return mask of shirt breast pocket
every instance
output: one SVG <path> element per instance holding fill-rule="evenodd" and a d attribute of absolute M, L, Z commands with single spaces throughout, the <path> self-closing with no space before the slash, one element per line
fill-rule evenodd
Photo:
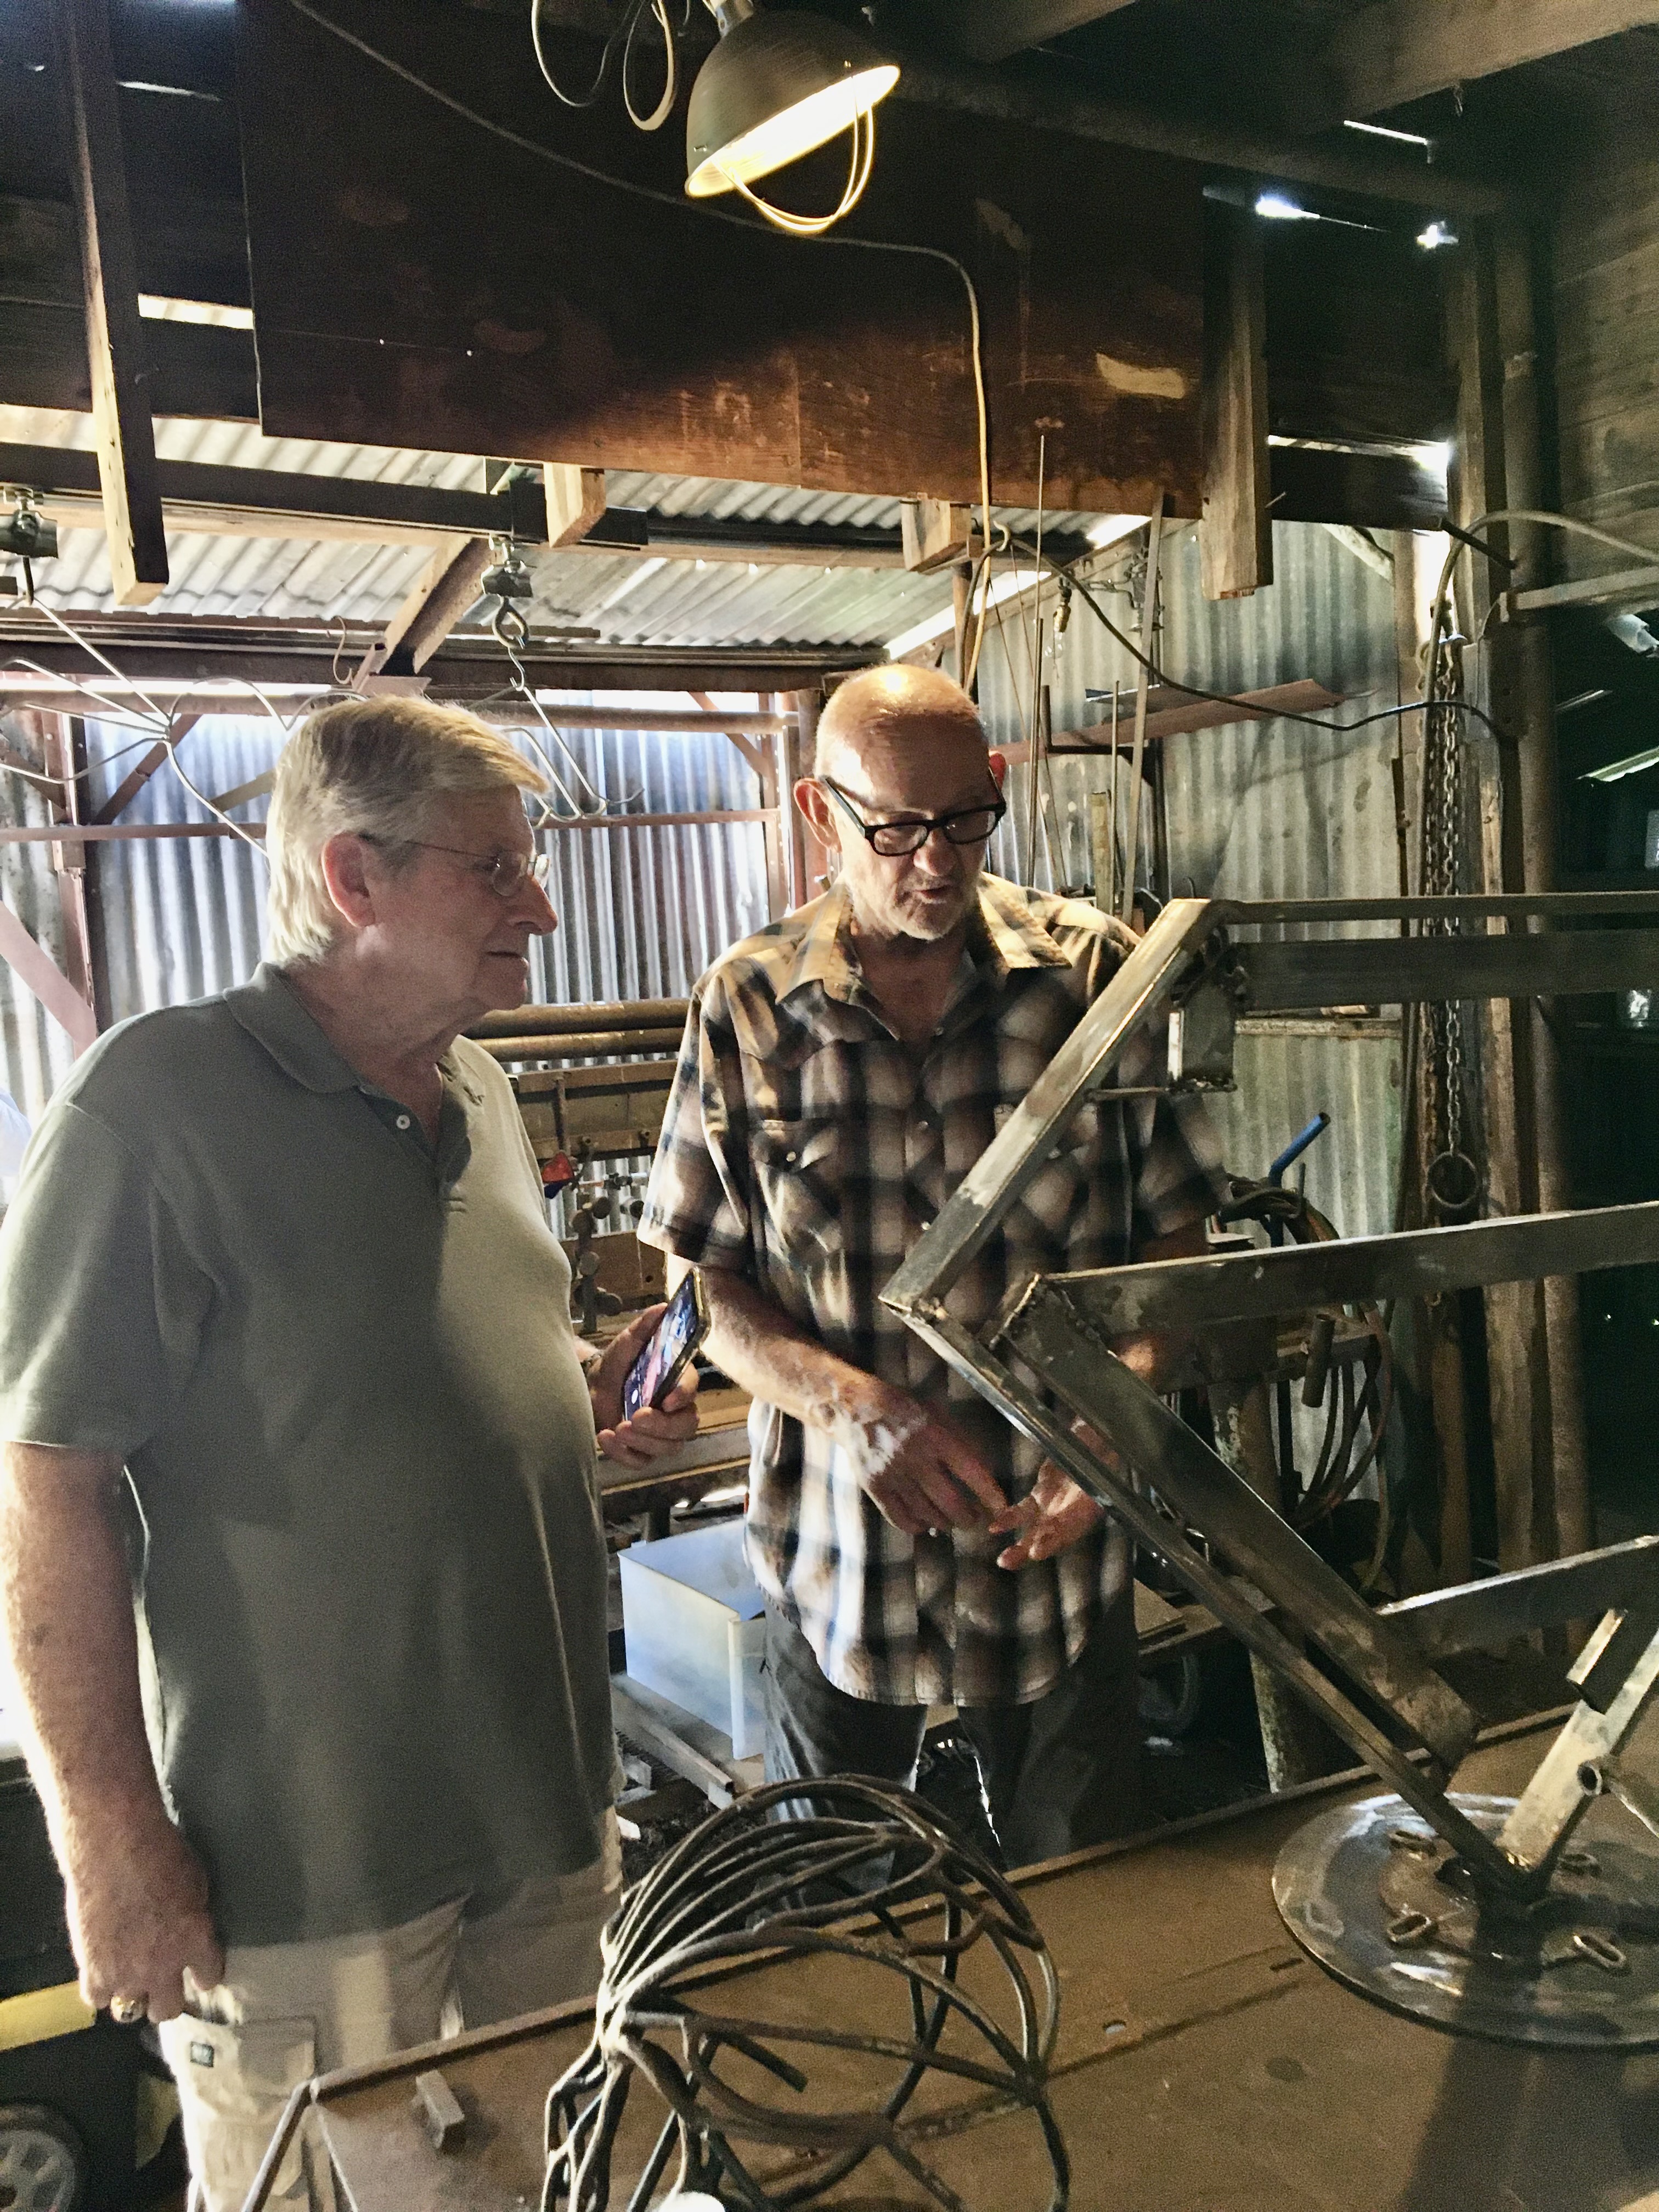
<path fill-rule="evenodd" d="M 823 1263 L 840 1241 L 841 1186 L 841 1129 L 835 1121 L 765 1119 L 754 1125 L 752 1152 L 757 1185 L 769 1218 L 768 1243 L 805 1267 Z"/>

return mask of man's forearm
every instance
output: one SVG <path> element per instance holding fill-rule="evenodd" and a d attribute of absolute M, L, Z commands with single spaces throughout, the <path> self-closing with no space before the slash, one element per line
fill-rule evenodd
<path fill-rule="evenodd" d="M 849 1425 L 862 1429 L 883 1416 L 900 1393 L 826 1349 L 752 1284 L 728 1270 L 704 1267 L 702 1279 L 711 1324 L 708 1345 L 710 1358 L 736 1384 L 795 1419 L 833 1435 Z M 689 1271 L 688 1263 L 671 1257 L 668 1263 L 670 1296 Z"/>
<path fill-rule="evenodd" d="M 84 1856 L 114 1824 L 140 1828 L 167 1817 L 143 1724 L 131 1583 L 114 1512 L 121 1463 L 112 1457 L 11 1443 L 0 1454 L 0 1621 L 21 1704 L 31 1766 L 66 1875 L 74 1880 Z"/>

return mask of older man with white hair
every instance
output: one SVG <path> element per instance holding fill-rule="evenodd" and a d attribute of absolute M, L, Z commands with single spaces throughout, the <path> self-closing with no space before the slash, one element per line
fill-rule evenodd
<path fill-rule="evenodd" d="M 31 1759 L 63 1870 L 84 1996 L 121 2019 L 153 2018 L 179 2086 L 198 2203 L 223 2212 L 242 2202 L 289 2093 L 310 2075 L 583 1993 L 597 1981 L 597 1935 L 620 1886 L 596 1447 L 638 1463 L 691 1432 L 690 1395 L 624 1421 L 620 1383 L 656 1316 L 644 1316 L 586 1368 L 569 1320 L 570 1277 L 508 1083 L 464 1028 L 526 996 L 530 939 L 556 927 L 522 796 L 542 780 L 501 735 L 463 713 L 399 700 L 337 704 L 311 716 L 283 752 L 270 813 L 270 957 L 246 987 L 121 1024 L 89 1051 L 50 1103 L 0 1243 L 0 1599 Z M 278 2199 L 326 2195 L 304 2140 L 277 2175 Z"/>
<path fill-rule="evenodd" d="M 912 1781 L 929 1706 L 954 1702 L 979 1751 L 994 1822 L 1009 1864 L 1024 1864 L 1132 1828 L 1139 1815 L 1136 1647 L 1126 1538 L 1079 1487 L 1035 1454 L 878 1303 L 880 1290 L 1112 975 L 1134 940 L 1091 902 L 1026 890 L 982 872 L 988 842 L 1003 811 L 1002 771 L 969 698 L 942 673 L 896 666 L 864 672 L 839 688 L 821 721 L 815 768 L 794 797 L 841 870 L 829 893 L 726 953 L 698 983 L 640 1233 L 685 1264 L 701 1265 L 719 1364 L 754 1394 L 747 1547 L 767 1602 L 765 1702 L 768 1779 L 851 1771 Z M 1225 1186 L 1200 1101 L 1157 1096 L 1158 1058 L 1148 1048 L 1122 1073 L 1128 1096 L 1083 1106 L 1043 1171 L 950 1297 L 953 1316 L 975 1328 L 1029 1275 L 1195 1251 Z"/>

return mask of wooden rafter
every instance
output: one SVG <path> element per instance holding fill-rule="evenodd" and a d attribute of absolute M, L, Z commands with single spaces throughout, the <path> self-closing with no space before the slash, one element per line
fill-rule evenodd
<path fill-rule="evenodd" d="M 418 674 L 460 619 L 478 599 L 480 580 L 489 562 L 489 539 L 456 536 L 442 541 L 429 559 L 421 578 L 388 623 L 382 640 L 366 657 L 358 672 L 358 681 L 385 671 L 400 674 Z"/>
<path fill-rule="evenodd" d="M 1131 3 L 1131 0 L 957 0 L 945 18 L 952 41 L 960 52 L 978 62 L 998 62 L 1114 13 Z"/>
<path fill-rule="evenodd" d="M 1659 21 L 1655 0 L 1377 0 L 1341 21 L 1322 58 L 1339 91 L 1314 120 L 1321 125 L 1346 117 L 1366 118 L 1469 80 L 1500 72 Z"/>
<path fill-rule="evenodd" d="M 116 604 L 137 606 L 153 600 L 168 583 L 168 566 L 155 448 L 148 358 L 138 302 L 138 286 L 106 0 L 53 0 L 53 14 L 69 106 L 70 162 L 79 226 L 93 418 Z"/>
<path fill-rule="evenodd" d="M 0 901 L 0 952 L 26 987 L 73 1039 L 77 1053 L 86 1048 L 97 1036 L 97 1023 L 94 1011 L 9 905 Z"/>
<path fill-rule="evenodd" d="M 1261 224 L 1246 211 L 1224 203 L 1206 206 L 1205 349 L 1202 424 L 1204 455 L 1203 516 L 1200 536 L 1203 594 L 1212 601 L 1250 595 L 1273 580 Z"/>

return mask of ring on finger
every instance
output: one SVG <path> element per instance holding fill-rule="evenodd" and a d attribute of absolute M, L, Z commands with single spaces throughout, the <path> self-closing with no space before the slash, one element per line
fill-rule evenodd
<path fill-rule="evenodd" d="M 112 1997 L 108 2008 L 112 2018 L 117 2024 L 125 2026 L 135 2024 L 144 2018 L 147 2011 L 148 1999 L 143 1996 L 134 1996 L 118 1995 Z"/>

